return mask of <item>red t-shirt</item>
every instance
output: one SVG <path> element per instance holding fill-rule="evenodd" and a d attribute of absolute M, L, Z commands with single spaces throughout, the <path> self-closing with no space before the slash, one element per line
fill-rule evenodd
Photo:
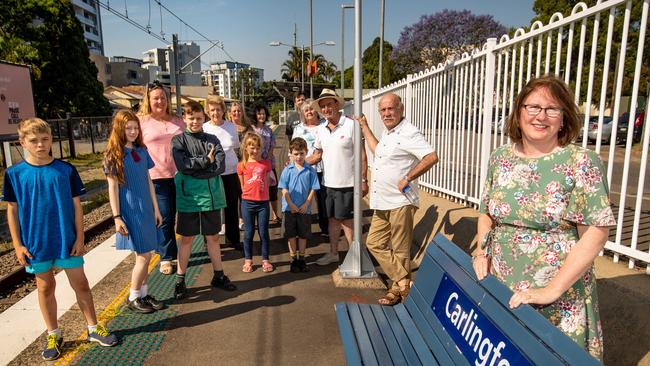
<path fill-rule="evenodd" d="M 240 162 L 237 166 L 237 173 L 239 176 L 243 176 L 242 199 L 257 201 L 269 201 L 269 179 L 268 174 L 273 170 L 270 161 L 266 160 L 261 160 L 254 162 Z"/>

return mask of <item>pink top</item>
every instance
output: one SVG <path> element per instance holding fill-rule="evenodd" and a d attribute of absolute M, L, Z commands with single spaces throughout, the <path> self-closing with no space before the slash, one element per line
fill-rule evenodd
<path fill-rule="evenodd" d="M 243 176 L 242 199 L 257 201 L 269 201 L 269 180 L 268 173 L 272 171 L 271 164 L 269 160 L 261 160 L 259 161 L 243 163 L 243 162 L 238 163 L 237 170 L 238 175 Z"/>
<path fill-rule="evenodd" d="M 155 164 L 149 171 L 151 179 L 173 178 L 177 170 L 171 152 L 171 139 L 176 135 L 180 134 L 184 131 L 185 127 L 183 120 L 175 116 L 168 121 L 162 121 L 154 119 L 149 115 L 139 117 L 143 136 L 143 141 L 147 148 L 148 152 Z"/>

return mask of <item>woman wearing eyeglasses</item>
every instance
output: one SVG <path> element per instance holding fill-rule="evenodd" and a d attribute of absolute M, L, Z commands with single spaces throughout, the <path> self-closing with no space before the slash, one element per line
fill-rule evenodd
<path fill-rule="evenodd" d="M 556 77 L 546 75 L 528 82 L 516 99 L 506 125 L 512 143 L 498 148 L 491 154 L 478 222 L 477 235 L 480 245 L 473 258 L 473 266 L 480 281 L 490 272 L 506 284 L 514 293 L 509 302 L 512 309 L 524 303 L 533 305 L 556 326 L 595 357 L 602 360 L 603 339 L 599 318 L 595 276 L 593 270 L 594 259 L 603 248 L 608 237 L 609 227 L 615 224 L 608 196 L 608 187 L 602 162 L 596 153 L 572 144 L 580 129 L 577 106 L 566 84 Z"/>
<path fill-rule="evenodd" d="M 173 273 L 172 261 L 177 260 L 177 248 L 175 236 L 175 226 L 176 204 L 174 178 L 176 167 L 171 152 L 171 137 L 182 133 L 185 127 L 183 120 L 172 113 L 171 105 L 168 90 L 157 81 L 148 85 L 141 103 L 138 115 L 140 119 L 143 141 L 155 165 L 149 171 L 154 187 L 157 201 L 163 220 L 161 227 L 164 237 L 164 241 L 158 244 L 157 252 L 160 256 L 160 273 L 169 274 Z"/>

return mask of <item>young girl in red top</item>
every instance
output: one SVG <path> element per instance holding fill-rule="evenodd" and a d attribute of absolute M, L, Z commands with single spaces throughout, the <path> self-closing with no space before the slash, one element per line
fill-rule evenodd
<path fill-rule="evenodd" d="M 261 160 L 261 152 L 262 142 L 260 136 L 254 133 L 247 133 L 242 142 L 242 160 L 237 167 L 237 171 L 242 189 L 241 214 L 244 221 L 244 263 L 242 271 L 248 273 L 254 270 L 252 258 L 252 243 L 255 225 L 255 219 L 257 217 L 258 231 L 261 241 L 262 268 L 264 272 L 271 272 L 275 269 L 269 260 L 269 235 L 268 226 L 270 210 L 269 203 L 269 188 L 272 183 L 272 168 L 270 160 Z"/>

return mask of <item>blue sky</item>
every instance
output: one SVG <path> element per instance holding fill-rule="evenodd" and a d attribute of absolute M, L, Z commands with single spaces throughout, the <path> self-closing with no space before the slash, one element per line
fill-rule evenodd
<path fill-rule="evenodd" d="M 161 0 L 162 4 L 210 39 L 222 41 L 227 52 L 236 60 L 264 69 L 266 80 L 280 79 L 280 66 L 287 57 L 288 47 L 270 47 L 268 42 L 277 41 L 293 44 L 294 22 L 297 26 L 297 45 L 309 45 L 309 0 L 238 0 Z M 396 46 L 402 29 L 417 22 L 422 15 L 431 14 L 446 9 L 469 9 L 475 14 L 488 14 L 507 27 L 527 26 L 534 15 L 532 8 L 533 0 L 385 0 L 385 40 Z M 165 46 L 162 42 L 133 26 L 102 8 L 102 21 L 106 56 L 125 56 L 141 58 L 144 50 Z M 353 0 L 313 0 L 313 44 L 325 41 L 335 41 L 337 46 L 317 46 L 315 50 L 340 67 L 341 58 L 340 35 L 341 4 L 354 4 Z M 160 9 L 154 0 L 112 0 L 109 5 L 123 15 L 127 9 L 129 18 L 145 26 L 150 23 L 152 32 L 158 34 L 161 28 Z M 369 46 L 374 38 L 379 35 L 380 21 L 380 0 L 362 1 L 362 50 Z M 180 40 L 203 40 L 200 36 L 174 18 L 163 9 L 162 28 L 166 39 L 171 40 L 171 33 L 177 33 Z M 354 10 L 350 9 L 345 13 L 345 67 L 352 66 L 354 54 Z M 204 67 L 215 61 L 230 60 L 222 50 L 215 48 L 202 57 Z M 210 45 L 205 42 L 197 42 L 203 51 Z M 104 3 L 110 0 L 100 0 Z"/>

